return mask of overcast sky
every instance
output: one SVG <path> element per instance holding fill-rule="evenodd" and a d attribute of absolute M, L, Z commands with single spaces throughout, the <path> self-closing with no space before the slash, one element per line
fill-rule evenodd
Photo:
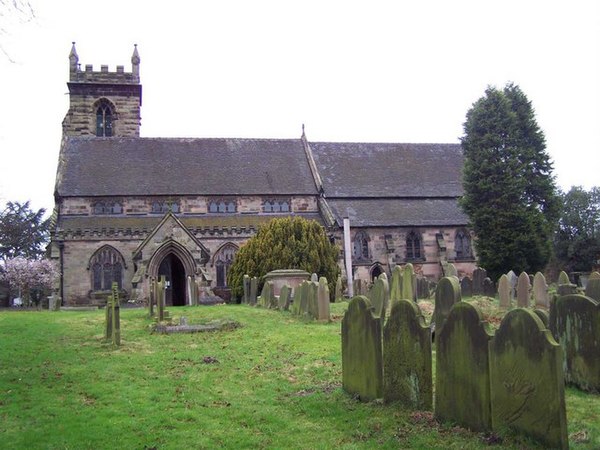
<path fill-rule="evenodd" d="M 81 66 L 107 64 L 112 72 L 118 63 L 130 71 L 134 43 L 138 45 L 143 96 L 141 136 L 147 137 L 226 137 L 299 138 L 303 122 L 309 141 L 458 143 L 467 111 L 490 84 L 502 88 L 508 81 L 518 84 L 533 103 L 539 125 L 545 134 L 558 185 L 564 190 L 573 185 L 600 186 L 600 2 L 593 0 L 555 1 L 551 0 L 327 1 L 135 1 L 31 0 L 36 18 L 27 20 L 20 14 L 0 15 L 0 75 L 0 145 L 3 153 L 0 177 L 0 202 L 31 199 L 33 207 L 52 209 L 54 182 L 61 136 L 61 124 L 68 108 L 68 58 L 71 42 L 75 40 Z"/>

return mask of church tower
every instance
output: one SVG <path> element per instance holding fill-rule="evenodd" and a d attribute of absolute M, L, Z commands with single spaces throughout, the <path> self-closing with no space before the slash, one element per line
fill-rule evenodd
<path fill-rule="evenodd" d="M 70 106 L 63 122 L 63 136 L 127 137 L 139 137 L 140 132 L 140 111 L 142 100 L 142 87 L 140 83 L 139 70 L 140 59 L 136 44 L 131 58 L 132 66 L 132 72 L 124 72 L 124 66 L 116 66 L 116 72 L 109 72 L 107 65 L 101 65 L 100 71 L 94 71 L 91 64 L 85 66 L 85 70 L 81 70 L 74 42 L 69 57 L 69 80 L 68 85 L 70 100 Z"/>

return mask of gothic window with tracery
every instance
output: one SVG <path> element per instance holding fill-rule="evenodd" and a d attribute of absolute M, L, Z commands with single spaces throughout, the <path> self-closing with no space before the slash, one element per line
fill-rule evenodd
<path fill-rule="evenodd" d="M 423 258 L 422 253 L 422 241 L 421 234 L 415 230 L 411 230 L 407 235 L 406 240 L 406 258 L 408 261 L 413 260 L 420 260 Z"/>
<path fill-rule="evenodd" d="M 122 283 L 124 263 L 121 255 L 117 250 L 110 246 L 104 246 L 95 253 L 90 260 L 91 277 L 92 291 L 107 291 L 111 289 L 113 282 L 117 282 L 119 290 L 122 288 Z"/>
<path fill-rule="evenodd" d="M 113 114 L 111 106 L 107 100 L 103 99 L 98 106 L 96 110 L 96 136 L 101 137 L 109 137 L 113 136 Z"/>
<path fill-rule="evenodd" d="M 355 236 L 353 242 L 353 255 L 354 259 L 358 261 L 363 260 L 368 260 L 369 256 L 368 235 L 363 231 L 359 231 Z"/>
<path fill-rule="evenodd" d="M 216 268 L 216 287 L 227 287 L 227 276 L 234 259 L 236 253 L 238 249 L 234 244 L 228 243 L 221 247 L 215 255 L 214 258 L 214 264 Z"/>
<path fill-rule="evenodd" d="M 472 259 L 473 255 L 472 256 L 471 239 L 469 234 L 465 229 L 460 229 L 456 232 L 455 241 L 455 247 L 456 259 Z"/>

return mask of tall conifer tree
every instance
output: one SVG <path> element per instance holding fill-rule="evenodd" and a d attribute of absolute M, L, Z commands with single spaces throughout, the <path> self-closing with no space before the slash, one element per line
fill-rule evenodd
<path fill-rule="evenodd" d="M 552 171 L 553 167 L 545 148 L 545 138 L 536 121 L 533 107 L 521 89 L 513 84 L 507 84 L 502 91 L 492 86 L 487 88 L 484 96 L 475 102 L 467 114 L 461 141 L 465 158 L 463 177 L 464 195 L 460 203 L 468 216 L 477 238 L 475 243 L 480 265 L 486 268 L 493 280 L 510 270 L 533 272 L 543 269 L 549 260 L 552 252 L 552 235 L 559 211 L 559 203 Z"/>

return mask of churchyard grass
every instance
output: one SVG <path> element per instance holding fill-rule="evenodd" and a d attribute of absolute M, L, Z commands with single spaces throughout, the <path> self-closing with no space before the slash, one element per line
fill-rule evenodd
<path fill-rule="evenodd" d="M 104 340 L 104 312 L 32 312 L 0 311 L 0 449 L 69 449 L 296 448 L 317 449 L 405 448 L 442 449 L 455 448 L 480 449 L 502 440 L 502 448 L 543 448 L 522 437 L 487 435 L 435 422 L 430 412 L 411 412 L 393 404 L 385 405 L 380 402 L 360 403 L 341 390 L 341 349 L 340 322 L 347 303 L 331 304 L 333 321 L 329 323 L 306 323 L 291 314 L 240 305 L 180 308 L 169 308 L 174 317 L 185 315 L 191 325 L 217 319 L 232 319 L 242 324 L 237 330 L 205 333 L 165 335 L 149 333 L 151 322 L 145 309 L 121 309 L 121 347 L 115 348 Z M 600 396 L 567 388 L 567 411 L 571 448 L 600 448 Z"/>

